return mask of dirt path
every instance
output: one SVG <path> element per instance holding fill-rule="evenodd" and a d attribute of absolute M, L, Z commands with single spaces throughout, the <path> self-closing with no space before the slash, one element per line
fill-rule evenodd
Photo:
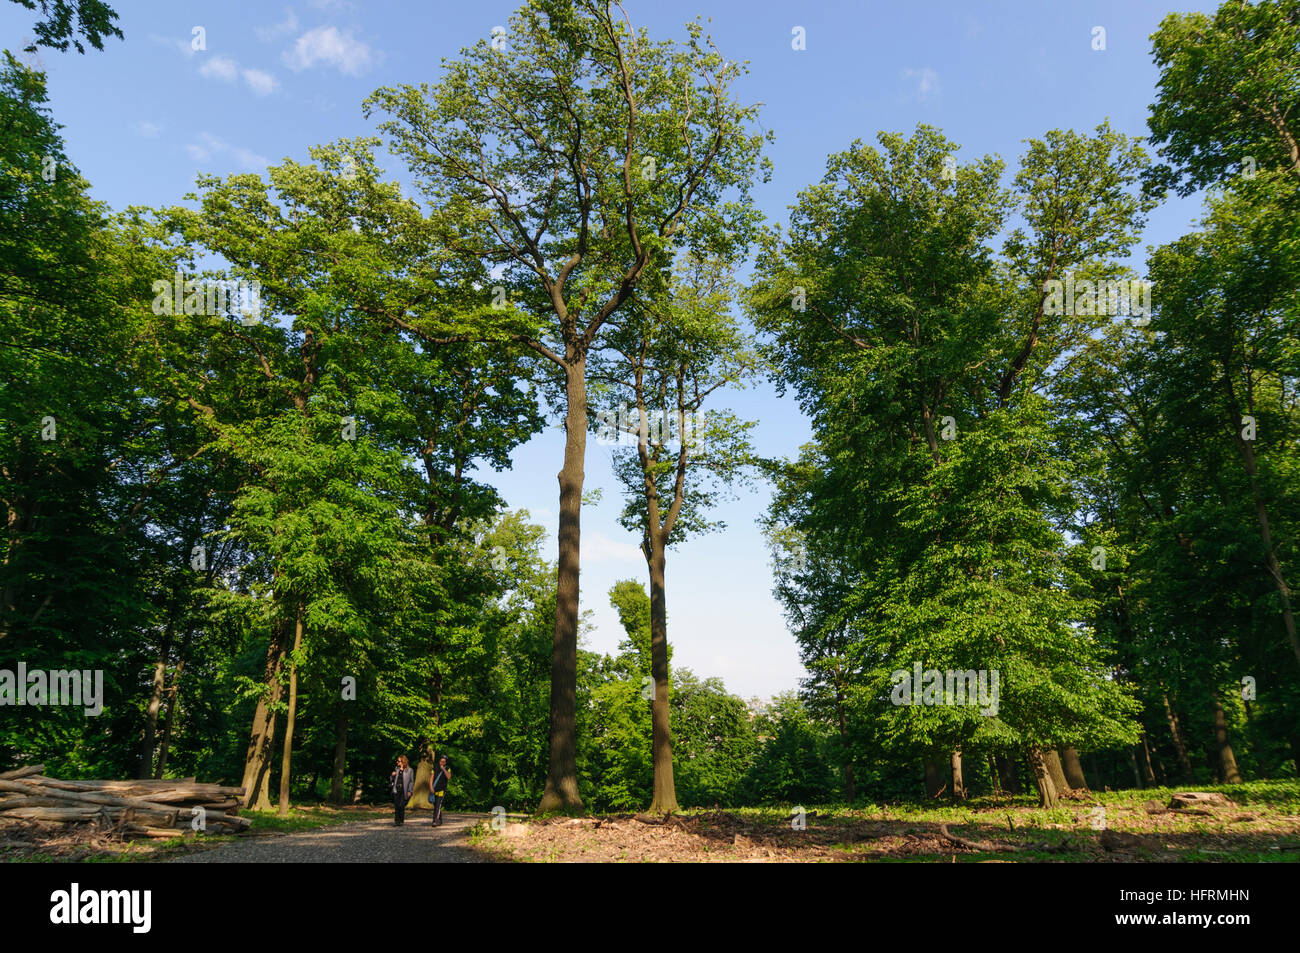
<path fill-rule="evenodd" d="M 490 858 L 471 849 L 468 842 L 468 830 L 483 818 L 475 815 L 446 814 L 440 827 L 433 827 L 428 817 L 417 815 L 398 828 L 390 819 L 351 822 L 297 833 L 245 837 L 212 849 L 175 858 L 171 863 L 363 863 L 367 862 L 452 863 L 488 863 Z"/>

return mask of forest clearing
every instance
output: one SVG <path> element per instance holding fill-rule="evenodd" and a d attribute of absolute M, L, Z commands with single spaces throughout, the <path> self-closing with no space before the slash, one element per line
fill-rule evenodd
<path fill-rule="evenodd" d="M 194 916 L 285 923 L 300 909 L 398 945 L 454 942 L 460 892 L 526 926 L 520 897 L 557 906 L 588 894 L 570 875 L 631 896 L 651 865 L 779 864 L 857 864 L 875 873 L 836 879 L 864 920 L 912 908 L 923 926 L 973 923 L 1013 897 L 1025 936 L 1091 928 L 1276 926 L 1300 842 L 1300 140 L 1300 0 L 1093 0 L 910 4 L 711 0 L 489 0 L 476 5 L 341 1 L 0 0 L 0 899 L 42 928 L 116 927 L 192 940 Z M 465 873 L 441 879 L 422 864 L 462 864 Z M 570 864 L 543 882 L 532 864 Z"/>

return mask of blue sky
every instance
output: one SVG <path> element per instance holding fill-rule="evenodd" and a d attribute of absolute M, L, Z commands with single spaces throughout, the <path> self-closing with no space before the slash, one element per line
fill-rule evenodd
<path fill-rule="evenodd" d="M 997 152 L 1013 168 L 1026 140 L 1056 127 L 1089 130 L 1107 118 L 1119 131 L 1142 136 L 1156 78 L 1148 37 L 1169 11 L 1213 10 L 1216 4 L 1166 0 L 884 3 L 802 3 L 765 0 L 634 0 L 626 5 L 632 21 L 658 37 L 683 37 L 683 23 L 700 15 L 725 55 L 751 62 L 737 92 L 745 102 L 762 101 L 762 126 L 775 131 L 773 179 L 755 191 L 756 205 L 771 220 L 783 221 L 797 191 L 820 179 L 828 155 L 881 130 L 910 132 L 918 122 L 931 123 L 962 146 L 957 161 Z M 94 195 L 114 207 L 174 204 L 191 188 L 196 174 L 258 171 L 286 156 L 305 161 L 308 145 L 375 132 L 359 105 L 378 86 L 437 81 L 440 61 L 505 25 L 516 3 L 490 0 L 461 4 L 402 2 L 178 2 L 117 0 L 124 39 L 83 55 L 42 50 L 55 119 L 63 125 L 68 154 L 92 184 Z M 719 676 L 738 694 L 765 696 L 796 687 L 803 671 L 771 590 L 770 560 L 756 522 L 768 503 L 768 489 L 761 485 L 718 510 L 728 529 L 690 542 L 669 556 L 667 597 L 674 662 L 704 676 Z M 615 522 L 621 505 L 609 471 L 609 450 L 592 440 L 587 453 L 587 486 L 604 488 L 603 502 L 584 510 L 582 600 L 595 625 L 586 647 L 612 652 L 622 633 L 605 594 L 614 580 L 646 577 L 636 540 Z M 516 451 L 514 471 L 489 477 L 512 507 L 526 509 L 552 532 L 548 553 L 553 556 L 562 432 L 553 426 Z M 758 422 L 754 442 L 767 455 L 793 455 L 810 432 L 794 402 L 764 385 L 726 399 L 738 414 Z M 1158 245 L 1188 231 L 1200 207 L 1195 200 L 1172 201 L 1152 213 L 1143 244 Z M 32 14 L 11 2 L 0 5 L 0 40 L 17 51 L 31 34 Z M 206 50 L 192 50 L 193 28 L 203 27 Z M 795 27 L 803 27 L 806 49 L 791 48 Z M 1104 28 L 1105 50 L 1094 50 L 1094 27 Z M 386 168 L 403 179 L 399 161 L 388 155 Z"/>

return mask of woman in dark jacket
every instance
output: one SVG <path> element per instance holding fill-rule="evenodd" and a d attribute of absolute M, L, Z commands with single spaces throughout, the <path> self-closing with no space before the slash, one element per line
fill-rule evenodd
<path fill-rule="evenodd" d="M 404 823 L 405 806 L 412 794 L 414 781 L 414 774 L 405 755 L 398 756 L 396 769 L 390 774 L 390 787 L 393 795 L 395 812 L 394 823 L 399 826 Z"/>
<path fill-rule="evenodd" d="M 447 758 L 444 754 L 439 759 L 435 770 L 430 778 L 430 792 L 429 799 L 434 812 L 432 823 L 435 827 L 442 824 L 442 810 L 447 787 L 451 774 Z"/>

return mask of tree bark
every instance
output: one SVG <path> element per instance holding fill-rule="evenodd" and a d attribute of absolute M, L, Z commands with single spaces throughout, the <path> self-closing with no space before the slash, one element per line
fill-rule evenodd
<path fill-rule="evenodd" d="M 586 355 L 575 343 L 567 348 L 565 368 L 567 406 L 564 464 L 558 475 L 560 494 L 559 506 L 557 591 L 551 673 L 549 751 L 547 781 L 537 812 L 581 811 L 583 804 L 578 790 L 576 764 L 576 711 L 577 643 L 579 603 L 581 498 L 584 479 L 584 462 L 587 430 Z"/>
<path fill-rule="evenodd" d="M 1026 753 L 1035 781 L 1039 796 L 1039 807 L 1044 808 L 1054 807 L 1058 802 L 1058 793 L 1047 766 L 1047 761 L 1043 749 L 1031 745 Z"/>
<path fill-rule="evenodd" d="M 297 702 L 297 656 L 300 649 L 303 635 L 303 606 L 300 601 L 296 608 L 294 642 L 290 659 L 289 696 L 283 744 L 279 794 L 278 813 L 283 816 L 289 812 L 290 804 L 291 761 Z"/>
<path fill-rule="evenodd" d="M 137 778 L 144 779 L 152 777 L 154 766 L 155 743 L 157 738 L 157 727 L 165 690 L 166 670 L 171 638 L 170 627 L 163 634 L 155 662 L 149 701 L 146 710 L 146 719 L 139 757 Z"/>
<path fill-rule="evenodd" d="M 1071 746 L 1059 749 L 1061 764 L 1065 779 L 1071 788 L 1088 790 L 1088 786 L 1082 765 L 1075 747 Z"/>
<path fill-rule="evenodd" d="M 285 657 L 284 632 L 277 630 L 269 646 L 264 678 L 265 689 L 258 697 L 253 717 L 241 786 L 244 790 L 242 807 L 264 810 L 270 809 L 269 788 L 271 757 L 271 746 L 274 738 L 276 717 L 274 709 L 281 697 L 280 675 Z"/>
<path fill-rule="evenodd" d="M 167 696 L 167 706 L 154 776 L 155 779 L 163 779 L 167 765 L 170 751 L 170 743 L 176 718 L 178 700 L 179 686 L 185 664 L 185 651 L 189 640 L 188 636 L 182 644 L 181 651 Z"/>
<path fill-rule="evenodd" d="M 1182 736 L 1179 719 L 1171 705 L 1167 694 L 1163 694 L 1162 698 L 1166 715 L 1181 773 L 1185 781 L 1190 782 L 1194 780 L 1194 774 L 1185 743 Z"/>
<path fill-rule="evenodd" d="M 1140 753 L 1139 765 L 1141 770 L 1143 787 L 1151 787 L 1155 786 L 1156 781 L 1151 759 L 1147 736 L 1144 730 L 1142 734 L 1139 747 Z"/>
<path fill-rule="evenodd" d="M 1000 754 L 996 756 L 997 772 L 1002 790 L 1007 794 L 1014 795 L 1020 793 L 1020 785 L 1016 762 L 1014 758 L 1007 755 Z"/>
<path fill-rule="evenodd" d="M 680 810 L 675 794 L 670 725 L 670 693 L 666 623 L 665 568 L 666 559 L 664 534 L 652 526 L 649 535 L 650 606 L 651 622 L 651 674 L 654 684 L 654 694 L 651 713 L 652 719 L 653 796 L 649 814 L 676 812 Z"/>
<path fill-rule="evenodd" d="M 336 723 L 336 738 L 333 759 L 329 803 L 341 806 L 344 797 L 343 786 L 346 762 L 347 739 L 349 723 L 346 706 L 346 702 L 339 701 Z"/>
<path fill-rule="evenodd" d="M 954 800 L 966 800 L 966 792 L 962 770 L 962 752 L 959 746 L 952 751 L 950 760 L 952 784 L 951 795 Z"/>
<path fill-rule="evenodd" d="M 928 798 L 935 798 L 943 791 L 944 781 L 942 769 L 939 761 L 932 757 L 927 757 L 924 762 L 924 770 L 926 794 Z"/>
<path fill-rule="evenodd" d="M 1049 748 L 1040 752 L 1056 792 L 1058 796 L 1068 791 L 1070 787 L 1062 769 L 1060 757 L 1056 749 Z"/>
<path fill-rule="evenodd" d="M 839 730 L 844 757 L 843 769 L 845 781 L 846 795 L 850 806 L 855 802 L 856 794 L 855 772 L 849 749 L 846 715 L 844 709 L 844 701 L 842 692 L 837 685 L 836 692 L 836 704 Z"/>
<path fill-rule="evenodd" d="M 1225 714 L 1217 692 L 1211 692 L 1215 744 L 1220 776 L 1223 782 L 1229 784 L 1242 784 L 1242 778 L 1238 769 L 1233 751 L 1229 742 Z"/>

